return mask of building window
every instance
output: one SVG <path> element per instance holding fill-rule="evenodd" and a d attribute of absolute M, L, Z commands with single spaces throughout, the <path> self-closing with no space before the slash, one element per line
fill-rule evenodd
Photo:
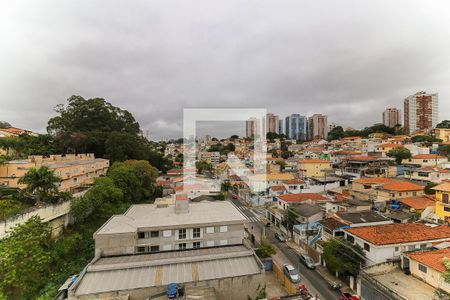
<path fill-rule="evenodd" d="M 180 243 L 179 245 L 178 243 L 178 248 L 179 250 L 183 250 L 186 249 L 186 243 Z"/>
<path fill-rule="evenodd" d="M 146 247 L 142 246 L 141 247 L 137 247 L 137 252 L 140 253 L 145 253 L 146 251 Z"/>
<path fill-rule="evenodd" d="M 368 251 L 369 253 L 370 251 L 370 245 L 366 243 L 364 243 L 364 250 Z"/>
<path fill-rule="evenodd" d="M 448 194 L 444 194 L 443 192 L 442 197 L 442 202 L 448 204 L 449 202 L 449 196 Z"/>
<path fill-rule="evenodd" d="M 172 233 L 172 231 L 170 230 L 164 230 L 163 233 L 163 237 L 171 237 Z"/>
<path fill-rule="evenodd" d="M 193 238 L 200 238 L 200 228 L 194 228 L 193 231 Z"/>
<path fill-rule="evenodd" d="M 444 206 L 444 211 L 449 212 L 450 212 L 450 207 Z"/>
<path fill-rule="evenodd" d="M 144 239 L 145 237 L 145 232 L 138 232 L 138 238 L 140 239 Z"/>
<path fill-rule="evenodd" d="M 159 231 L 151 231 L 150 233 L 150 237 L 154 238 L 159 237 Z"/>
<path fill-rule="evenodd" d="M 220 245 L 227 245 L 228 243 L 228 241 L 226 240 L 220 240 Z"/>
<path fill-rule="evenodd" d="M 412 192 L 413 196 L 417 196 L 417 192 L 413 192 L 413 194 Z"/>
<path fill-rule="evenodd" d="M 228 227 L 226 226 L 220 226 L 220 231 L 221 233 L 226 232 L 228 231 Z"/>
<path fill-rule="evenodd" d="M 170 244 L 166 244 L 168 245 L 164 245 L 163 248 L 164 251 L 168 251 L 172 250 L 172 245 Z"/>
<path fill-rule="evenodd" d="M 214 240 L 210 241 L 207 241 L 207 245 L 206 243 L 207 247 L 213 247 L 215 243 L 214 244 Z"/>
<path fill-rule="evenodd" d="M 399 251 L 399 247 L 395 247 L 395 252 L 398 252 Z"/>
<path fill-rule="evenodd" d="M 349 235 L 347 235 L 347 240 L 351 243 L 353 244 L 355 240 L 353 236 Z"/>
<path fill-rule="evenodd" d="M 207 227 L 206 229 L 206 233 L 210 234 L 213 233 L 214 233 L 214 227 Z"/>
<path fill-rule="evenodd" d="M 186 239 L 186 229 L 180 229 L 179 231 L 178 238 L 181 239 Z"/>
<path fill-rule="evenodd" d="M 418 268 L 421 272 L 426 273 L 427 273 L 427 267 L 421 264 L 418 264 Z"/>
<path fill-rule="evenodd" d="M 193 248 L 195 249 L 200 248 L 200 242 L 193 242 Z"/>
<path fill-rule="evenodd" d="M 150 252 L 159 252 L 159 245 L 154 245 L 156 246 L 150 246 Z"/>

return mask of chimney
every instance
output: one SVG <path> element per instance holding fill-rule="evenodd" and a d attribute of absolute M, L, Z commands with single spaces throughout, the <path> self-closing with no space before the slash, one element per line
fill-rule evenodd
<path fill-rule="evenodd" d="M 189 200 L 187 195 L 185 194 L 176 194 L 175 203 L 175 213 L 179 214 L 180 213 L 188 213 L 189 211 Z"/>

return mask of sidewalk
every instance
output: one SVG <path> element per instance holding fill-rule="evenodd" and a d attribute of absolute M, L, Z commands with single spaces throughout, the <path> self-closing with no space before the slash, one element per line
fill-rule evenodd
<path fill-rule="evenodd" d="M 352 291 L 348 285 L 338 278 L 331 274 L 329 270 L 325 267 L 320 264 L 317 264 L 315 269 L 318 274 L 329 284 L 336 282 L 340 283 L 342 286 L 342 291 L 345 292 L 352 292 Z M 290 247 L 299 255 L 302 254 L 307 254 L 307 251 L 294 242 L 290 240 L 285 243 Z"/>

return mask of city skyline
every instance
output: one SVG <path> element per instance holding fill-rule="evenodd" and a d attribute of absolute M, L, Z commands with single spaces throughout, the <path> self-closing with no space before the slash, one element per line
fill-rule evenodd
<path fill-rule="evenodd" d="M 450 117 L 449 59 L 450 40 L 445 38 L 450 22 L 444 13 L 449 10 L 447 2 L 436 2 L 432 6 L 421 2 L 401 1 L 392 4 L 388 14 L 383 3 L 368 3 L 364 5 L 340 5 L 333 2 L 306 3 L 291 1 L 279 6 L 260 1 L 247 4 L 231 1 L 226 3 L 184 2 L 175 8 L 166 2 L 141 3 L 125 8 L 124 3 L 116 2 L 107 14 L 97 15 L 104 8 L 101 3 L 90 3 L 90 9 L 76 2 L 58 3 L 49 10 L 38 1 L 26 5 L 18 3 L 8 5 L 0 22 L 0 32 L 5 38 L 0 41 L 2 73 L 0 104 L 0 119 L 11 122 L 18 127 L 45 133 L 46 119 L 57 114 L 51 110 L 75 93 L 86 98 L 100 97 L 133 113 L 152 139 L 182 136 L 182 109 L 191 107 L 210 108 L 264 108 L 278 115 L 289 115 L 294 112 L 310 115 L 320 113 L 328 116 L 329 121 L 345 127 L 361 128 L 380 122 L 380 112 L 391 106 L 401 108 L 404 97 L 422 90 L 440 93 L 440 120 Z M 424 12 L 434 17 L 423 18 Z M 411 19 L 422 19 L 413 24 Z"/>

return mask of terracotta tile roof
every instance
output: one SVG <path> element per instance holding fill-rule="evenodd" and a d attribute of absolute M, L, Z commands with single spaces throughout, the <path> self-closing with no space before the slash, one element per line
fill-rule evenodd
<path fill-rule="evenodd" d="M 407 198 L 399 199 L 399 201 L 406 205 L 410 207 L 418 210 L 422 210 L 430 206 L 434 206 L 435 204 L 435 200 L 431 197 L 424 196 L 422 197 L 411 197 Z"/>
<path fill-rule="evenodd" d="M 446 271 L 446 269 L 443 263 L 444 258 L 445 259 L 450 259 L 450 248 L 443 248 L 445 249 L 422 252 L 416 252 L 407 254 L 407 256 L 414 260 L 418 261 L 420 263 L 438 271 L 442 273 Z"/>
<path fill-rule="evenodd" d="M 283 180 L 283 183 L 286 184 L 303 184 L 306 182 L 300 179 L 291 179 L 289 180 Z"/>
<path fill-rule="evenodd" d="M 286 189 L 284 186 L 280 185 L 276 186 L 272 186 L 270 189 L 273 191 L 285 191 Z"/>
<path fill-rule="evenodd" d="M 379 147 L 386 148 L 400 148 L 404 146 L 400 144 L 390 143 L 383 143 L 385 144 L 381 144 L 377 145 L 378 149 Z"/>
<path fill-rule="evenodd" d="M 396 180 L 394 180 L 390 182 L 382 185 L 383 189 L 391 191 L 419 191 L 424 189 L 424 186 L 412 183 L 412 182 Z"/>
<path fill-rule="evenodd" d="M 450 169 L 445 169 L 437 167 L 427 166 L 429 167 L 424 167 L 416 169 L 419 171 L 432 172 L 446 173 L 450 173 Z"/>
<path fill-rule="evenodd" d="M 185 194 L 176 194 L 176 200 L 188 200 L 188 196 Z"/>
<path fill-rule="evenodd" d="M 324 196 L 320 194 L 314 193 L 299 193 L 297 194 L 286 194 L 278 196 L 279 199 L 288 202 L 300 202 L 310 200 L 323 201 L 330 200 Z"/>
<path fill-rule="evenodd" d="M 450 230 L 445 229 L 440 226 L 433 228 L 423 224 L 415 223 L 404 223 L 400 224 L 394 224 L 371 226 L 357 227 L 345 229 L 344 230 L 358 237 L 375 245 L 384 245 L 408 243 L 412 242 L 429 241 L 443 239 L 450 239 Z"/>
<path fill-rule="evenodd" d="M 307 159 L 299 161 L 300 164 L 311 164 L 309 163 L 314 164 L 314 163 L 321 164 L 326 164 L 330 163 L 326 160 L 316 159 Z"/>
<path fill-rule="evenodd" d="M 390 182 L 394 179 L 383 177 L 375 177 L 371 178 L 362 178 L 354 180 L 353 181 L 353 182 L 360 183 L 385 183 Z"/>
<path fill-rule="evenodd" d="M 17 128 L 12 127 L 8 128 L 4 128 L 0 130 L 2 131 L 14 134 L 21 134 L 26 132 L 27 131 Z"/>
<path fill-rule="evenodd" d="M 418 154 L 411 157 L 414 159 L 433 159 L 442 158 L 446 158 L 445 156 L 441 156 L 436 154 Z"/>
<path fill-rule="evenodd" d="M 432 189 L 440 191 L 449 192 L 450 192 L 450 182 L 444 182 L 440 184 L 432 188 Z"/>

